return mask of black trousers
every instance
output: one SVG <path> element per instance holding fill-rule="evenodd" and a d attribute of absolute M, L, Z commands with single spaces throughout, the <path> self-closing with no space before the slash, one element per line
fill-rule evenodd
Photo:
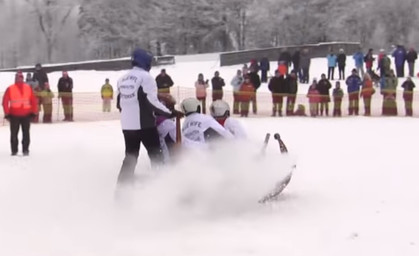
<path fill-rule="evenodd" d="M 11 150 L 13 154 L 17 153 L 18 151 L 18 134 L 21 126 L 22 128 L 22 152 L 27 153 L 29 152 L 30 136 L 30 125 L 31 117 L 29 116 L 22 116 L 24 117 L 16 116 L 11 116 L 9 122 L 10 120 L 10 129 L 11 135 L 10 139 L 11 145 Z"/>
<path fill-rule="evenodd" d="M 123 130 L 123 132 L 125 143 L 125 156 L 118 178 L 118 183 L 126 183 L 133 182 L 134 174 L 137 161 L 139 154 L 141 142 L 144 145 L 148 153 L 151 163 L 152 167 L 160 166 L 163 162 L 163 156 L 159 138 L 158 132 L 156 127 L 152 128 L 139 130 Z"/>

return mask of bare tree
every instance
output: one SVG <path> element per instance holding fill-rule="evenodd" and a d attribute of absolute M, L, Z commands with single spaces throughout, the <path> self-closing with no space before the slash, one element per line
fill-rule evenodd
<path fill-rule="evenodd" d="M 37 18 L 40 30 L 45 39 L 46 43 L 47 58 L 48 62 L 52 62 L 53 52 L 56 47 L 59 33 L 64 33 L 63 28 L 68 20 L 73 10 L 75 10 L 76 5 L 72 4 L 58 3 L 58 0 L 24 0 L 32 6 Z"/>

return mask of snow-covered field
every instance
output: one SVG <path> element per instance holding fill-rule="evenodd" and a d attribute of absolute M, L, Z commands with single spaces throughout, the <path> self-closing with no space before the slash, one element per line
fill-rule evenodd
<path fill-rule="evenodd" d="M 323 118 L 256 118 L 240 119 L 252 139 L 246 144 L 224 146 L 209 154 L 194 153 L 186 156 L 175 168 L 159 171 L 146 185 L 125 192 L 115 201 L 115 183 L 123 157 L 123 138 L 118 121 L 60 123 L 49 125 L 32 125 L 31 157 L 10 157 L 9 128 L 0 125 L 0 255 L 39 256 L 130 255 L 218 255 L 327 255 L 334 256 L 373 255 L 388 256 L 401 255 L 412 256 L 419 255 L 419 189 L 417 185 L 419 165 L 415 148 L 419 143 L 419 137 L 415 135 L 419 125 L 419 118 L 366 118 L 361 116 L 341 119 Z M 280 175 L 287 167 L 290 160 L 298 165 L 291 182 L 277 202 L 265 205 L 256 203 L 259 194 L 267 190 L 275 175 Z M 288 159 L 280 156 L 275 141 L 271 141 L 263 162 L 258 155 L 265 132 L 280 132 L 292 155 Z M 211 62 L 180 63 L 168 72 L 181 81 L 175 74 L 191 74 L 191 82 L 196 76 L 182 67 L 205 70 Z M 138 175 L 150 172 L 147 157 L 143 149 L 137 169 Z M 72 76 L 77 80 L 103 77 L 95 72 L 79 72 Z M 220 68 L 222 75 L 233 71 L 238 67 Z M 92 84 L 85 91 L 95 91 L 102 83 Z M 219 69 L 213 60 L 214 69 Z"/>

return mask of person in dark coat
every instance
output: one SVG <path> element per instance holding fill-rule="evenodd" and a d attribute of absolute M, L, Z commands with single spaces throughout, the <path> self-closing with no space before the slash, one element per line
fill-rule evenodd
<path fill-rule="evenodd" d="M 68 76 L 68 72 L 67 71 L 63 71 L 62 73 L 62 77 L 59 79 L 58 84 L 58 98 L 61 99 L 64 111 L 64 115 L 65 117 L 63 121 L 73 121 L 73 92 L 72 94 L 73 86 L 73 82 L 72 78 Z"/>
<path fill-rule="evenodd" d="M 36 81 L 38 84 L 40 88 L 40 90 L 43 90 L 44 88 L 45 82 L 49 82 L 49 80 L 47 74 L 43 68 L 42 67 L 40 63 L 37 63 L 35 66 L 35 71 L 32 77 L 33 81 Z"/>
<path fill-rule="evenodd" d="M 409 75 L 410 77 L 414 77 L 414 68 L 415 62 L 417 58 L 417 52 L 412 48 L 410 48 L 406 56 L 406 60 L 408 64 L 409 71 Z"/>
<path fill-rule="evenodd" d="M 297 94 L 298 90 L 298 79 L 295 71 L 293 69 L 289 75 L 288 75 L 286 79 L 288 91 L 286 106 L 286 115 L 289 116 L 294 115 L 294 110 L 296 99 Z"/>
<path fill-rule="evenodd" d="M 322 74 L 320 79 L 317 84 L 317 89 L 320 95 L 320 114 L 322 117 L 324 111 L 327 117 L 329 114 L 329 109 L 330 95 L 329 90 L 330 90 L 332 86 L 328 79 L 327 79 L 325 74 Z"/>
<path fill-rule="evenodd" d="M 396 69 L 397 78 L 398 77 L 404 77 L 404 66 L 406 59 L 406 52 L 405 48 L 401 45 L 397 45 L 397 46 L 392 55 L 394 58 Z"/>
<path fill-rule="evenodd" d="M 270 63 L 268 58 L 267 57 L 263 57 L 260 62 L 261 78 L 261 82 L 267 82 L 267 75 L 270 69 Z"/>
<path fill-rule="evenodd" d="M 217 70 L 214 74 L 214 76 L 211 80 L 212 88 L 212 100 L 214 101 L 223 99 L 223 88 L 225 85 L 224 79 L 219 76 L 219 72 Z"/>
<path fill-rule="evenodd" d="M 170 76 L 167 74 L 165 69 L 162 69 L 160 74 L 155 78 L 158 90 L 158 93 L 161 93 L 170 94 L 170 86 L 171 88 L 174 84 L 174 83 Z"/>
<path fill-rule="evenodd" d="M 299 50 L 296 50 L 292 56 L 293 69 L 298 77 L 300 80 L 302 76 L 300 64 L 301 60 L 301 55 Z"/>
<path fill-rule="evenodd" d="M 283 75 L 280 74 L 278 70 L 275 71 L 275 76 L 271 78 L 268 85 L 268 89 L 270 90 L 272 97 L 272 101 L 273 105 L 272 110 L 272 116 L 276 116 L 277 111 L 278 112 L 278 116 L 282 116 L 282 112 L 283 98 L 287 96 L 288 90 L 287 82 Z"/>
<path fill-rule="evenodd" d="M 254 86 L 255 90 L 254 96 L 253 96 L 251 100 L 252 104 L 252 108 L 253 114 L 257 114 L 257 99 L 256 101 L 257 94 L 257 90 L 260 86 L 261 85 L 261 81 L 259 76 L 254 68 L 250 68 L 248 75 L 251 83 Z"/>
<path fill-rule="evenodd" d="M 289 49 L 284 48 L 280 54 L 278 61 L 279 62 L 284 61 L 288 67 L 289 65 L 290 67 L 291 61 L 291 55 L 289 51 L 287 50 Z"/>
<path fill-rule="evenodd" d="M 309 53 L 308 49 L 304 49 L 301 54 L 300 61 L 300 65 L 302 73 L 302 75 L 300 78 L 300 83 L 309 83 L 309 71 L 311 59 L 309 55 Z"/>
<path fill-rule="evenodd" d="M 373 56 L 373 49 L 369 49 L 369 51 L 367 53 L 364 57 L 364 61 L 366 66 L 367 72 L 371 75 L 373 73 L 373 69 L 372 69 L 375 58 Z"/>
<path fill-rule="evenodd" d="M 337 61 L 339 74 L 339 80 L 345 80 L 345 74 L 346 58 L 346 54 L 345 54 L 343 49 L 340 49 L 337 57 Z"/>
<path fill-rule="evenodd" d="M 412 105 L 413 101 L 413 91 L 415 87 L 415 85 L 411 78 L 409 76 L 407 79 L 401 86 L 404 89 L 403 93 L 403 97 L 405 104 L 405 112 L 406 116 L 413 116 L 413 109 Z"/>

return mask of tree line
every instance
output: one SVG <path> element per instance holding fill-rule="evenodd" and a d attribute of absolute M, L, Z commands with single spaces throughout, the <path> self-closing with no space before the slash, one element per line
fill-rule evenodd
<path fill-rule="evenodd" d="M 184 0 L 172 1 L 158 0 L 26 0 L 22 1 L 0 0 L 0 31 L 5 39 L 0 46 L 0 67 L 13 67 L 19 65 L 32 65 L 37 62 L 60 62 L 127 57 L 137 45 L 150 50 L 156 54 L 187 54 L 229 51 L 324 42 L 329 41 L 344 41 L 359 42 L 367 48 L 387 48 L 394 44 L 402 44 L 412 47 L 419 38 L 419 25 L 416 21 L 419 9 L 419 1 L 411 0 L 392 1 L 388 0 L 360 0 L 356 1 L 338 0 L 266 0 L 262 1 L 248 0 Z"/>

